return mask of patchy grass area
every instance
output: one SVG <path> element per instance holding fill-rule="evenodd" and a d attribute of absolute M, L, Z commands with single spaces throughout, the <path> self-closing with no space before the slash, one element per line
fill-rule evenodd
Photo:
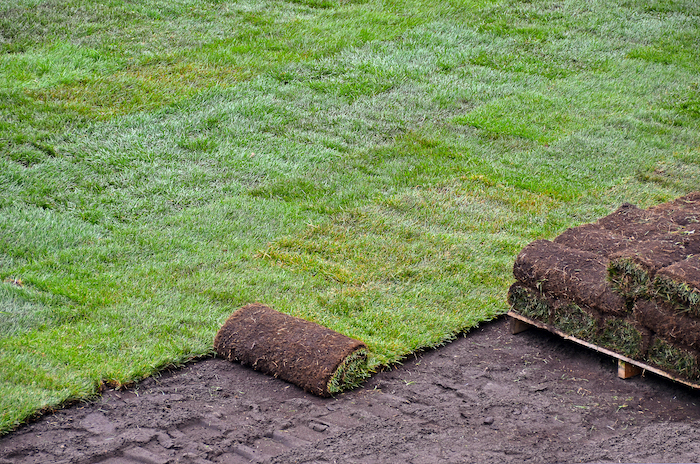
<path fill-rule="evenodd" d="M 595 220 L 626 200 L 644 207 L 696 190 L 700 176 L 700 10 L 695 1 L 631 0 L 617 2 L 452 0 L 447 2 L 301 0 L 294 2 L 208 0 L 125 2 L 12 0 L 0 6 L 0 335 L 0 431 L 7 431 L 38 410 L 94 394 L 102 384 L 126 385 L 160 369 L 211 352 L 212 336 L 231 312 L 249 302 L 261 302 L 366 341 L 373 366 L 397 361 L 417 348 L 440 345 L 462 331 L 504 312 L 514 256 L 532 239 L 554 237 L 568 226 Z"/>

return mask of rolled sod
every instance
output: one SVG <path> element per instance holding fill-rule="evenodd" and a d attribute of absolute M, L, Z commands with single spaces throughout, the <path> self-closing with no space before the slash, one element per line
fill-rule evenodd
<path fill-rule="evenodd" d="M 617 234 L 612 231 L 603 228 L 597 224 L 586 224 L 568 229 L 554 239 L 554 243 L 575 249 L 594 253 L 602 256 L 606 256 L 627 249 L 636 243 L 631 239 Z"/>
<path fill-rule="evenodd" d="M 658 271 L 675 263 L 686 259 L 690 253 L 682 243 L 669 238 L 637 242 L 634 246 L 610 255 L 610 262 L 608 270 L 608 276 L 614 290 L 629 298 L 649 297 L 654 277 Z"/>
<path fill-rule="evenodd" d="M 658 297 L 670 303 L 678 309 L 687 311 L 692 315 L 696 317 L 700 317 L 700 256 L 693 255 L 687 258 L 662 269 L 657 272 L 654 282 L 654 289 Z"/>
<path fill-rule="evenodd" d="M 669 202 L 665 203 L 649 208 L 650 211 L 661 214 L 671 219 L 673 222 L 683 226 L 692 226 L 700 222 L 700 192 L 694 192 Z"/>
<path fill-rule="evenodd" d="M 555 305 L 552 320 L 552 325 L 567 334 L 583 340 L 596 340 L 599 330 L 598 328 L 601 324 L 599 314 L 589 308 L 583 308 L 576 304 L 570 302 L 558 301 Z"/>
<path fill-rule="evenodd" d="M 680 312 L 671 309 L 662 303 L 651 300 L 640 300 L 635 303 L 633 311 L 635 319 L 664 339 L 680 343 L 690 348 L 696 349 L 700 348 L 700 319 L 688 316 Z"/>
<path fill-rule="evenodd" d="M 555 300 L 541 293 L 534 289 L 528 288 L 516 282 L 510 288 L 508 294 L 508 301 L 515 312 L 527 317 L 553 326 L 565 333 L 584 340 L 592 340 L 597 335 L 600 316 L 597 312 L 588 308 L 583 308 L 572 302 L 560 299 Z"/>
<path fill-rule="evenodd" d="M 522 315 L 547 324 L 550 323 L 551 312 L 555 303 L 536 290 L 527 287 L 521 284 L 516 282 L 509 287 L 508 296 L 508 302 L 515 311 Z"/>
<path fill-rule="evenodd" d="M 593 253 L 574 249 L 545 240 L 538 240 L 526 246 L 517 257 L 514 266 L 513 273 L 516 280 L 555 299 L 563 299 L 598 310 L 603 313 L 622 315 L 629 311 L 624 297 L 615 293 L 607 281 L 608 265 L 607 259 Z"/>
<path fill-rule="evenodd" d="M 700 379 L 700 353 L 695 350 L 673 344 L 667 341 L 657 337 L 655 338 L 650 347 L 645 360 L 650 364 L 658 367 L 668 372 L 672 372 L 693 381 Z"/>
<path fill-rule="evenodd" d="M 368 376 L 367 365 L 368 350 L 364 343 L 308 321 L 281 313 L 261 304 L 250 304 L 233 313 L 218 332 L 214 341 L 214 347 L 218 355 L 230 361 L 237 361 L 254 369 L 290 382 L 313 394 L 325 397 L 356 387 Z"/>
<path fill-rule="evenodd" d="M 669 217 L 660 211 L 641 209 L 634 205 L 626 203 L 619 207 L 616 211 L 598 220 L 596 224 L 603 228 L 630 239 L 639 240 L 649 240 L 657 238 L 682 229 L 683 226 L 675 222 Z"/>
<path fill-rule="evenodd" d="M 634 359 L 642 359 L 646 352 L 652 336 L 651 332 L 640 324 L 638 321 L 613 317 L 604 320 L 596 337 L 590 341 L 598 345 L 609 349 L 615 352 Z"/>

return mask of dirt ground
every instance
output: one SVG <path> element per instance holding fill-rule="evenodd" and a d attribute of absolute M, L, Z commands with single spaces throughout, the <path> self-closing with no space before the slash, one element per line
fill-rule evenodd
<path fill-rule="evenodd" d="M 700 393 L 650 375 L 621 381 L 617 376 L 614 360 L 535 329 L 511 336 L 507 319 L 502 318 L 477 328 L 447 346 L 412 356 L 404 364 L 376 374 L 364 387 L 326 400 L 309 395 L 294 386 L 220 359 L 206 359 L 150 379 L 128 391 L 106 391 L 101 398 L 49 414 L 0 439 L 0 463 L 232 463 L 415 463 L 628 462 L 700 462 Z"/>

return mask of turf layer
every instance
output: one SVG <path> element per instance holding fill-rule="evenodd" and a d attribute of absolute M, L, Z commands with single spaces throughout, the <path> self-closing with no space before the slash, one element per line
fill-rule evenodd
<path fill-rule="evenodd" d="M 402 359 L 416 349 L 437 346 L 507 310 L 506 295 L 516 254 L 527 244 L 605 215 L 627 200 L 644 208 L 685 194 L 698 186 L 700 137 L 697 45 L 700 13 L 695 2 L 619 1 L 580 2 L 460 0 L 322 1 L 177 1 L 12 0 L 0 3 L 0 331 L 0 430 L 7 431 L 37 411 L 93 395 L 106 385 L 123 387 L 169 366 L 212 353 L 211 339 L 232 310 L 257 301 L 367 343 L 368 371 Z"/>

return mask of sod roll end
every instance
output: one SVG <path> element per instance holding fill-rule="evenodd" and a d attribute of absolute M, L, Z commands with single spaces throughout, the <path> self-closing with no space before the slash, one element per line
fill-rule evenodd
<path fill-rule="evenodd" d="M 231 361 L 237 361 L 254 369 L 290 382 L 313 394 L 325 397 L 359 386 L 368 375 L 367 361 L 368 349 L 364 343 L 308 321 L 281 313 L 261 304 L 250 304 L 234 312 L 224 324 L 215 337 L 214 347 L 218 355 Z"/>

